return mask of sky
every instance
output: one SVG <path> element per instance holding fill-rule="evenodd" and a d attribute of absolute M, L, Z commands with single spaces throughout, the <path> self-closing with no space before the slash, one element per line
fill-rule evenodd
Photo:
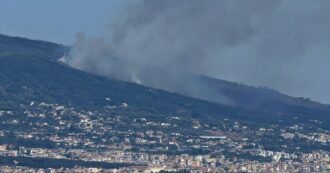
<path fill-rule="evenodd" d="M 91 36 L 98 36 L 105 31 L 103 31 L 105 27 L 109 22 L 114 14 L 118 12 L 122 5 L 126 3 L 125 0 L 99 0 L 95 1 L 85 0 L 0 0 L 0 33 L 15 36 L 21 36 L 34 39 L 38 39 L 50 41 L 63 44 L 70 45 L 74 43 L 75 35 L 78 32 L 83 32 Z"/>
<path fill-rule="evenodd" d="M 0 0 L 0 33 L 10 35 L 46 40 L 73 46 L 71 53 L 66 60 L 69 65 L 79 69 L 102 75 L 174 91 L 185 89 L 197 93 L 193 83 L 188 87 L 178 88 L 180 82 L 188 80 L 183 73 L 195 73 L 221 79 L 243 83 L 256 86 L 265 86 L 293 96 L 306 97 L 325 103 L 330 103 L 330 95 L 328 91 L 330 87 L 330 0 L 312 0 L 254 0 L 244 1 L 222 0 L 101 0 L 94 1 L 77 0 Z"/>

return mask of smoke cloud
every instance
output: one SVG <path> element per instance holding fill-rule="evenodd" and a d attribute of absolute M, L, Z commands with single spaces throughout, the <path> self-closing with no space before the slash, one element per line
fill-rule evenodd
<path fill-rule="evenodd" d="M 281 1 L 254 0 L 248 1 L 216 0 L 141 0 L 131 2 L 114 18 L 101 38 L 87 38 L 81 33 L 77 35 L 77 42 L 65 61 L 73 67 L 94 73 L 180 93 L 187 95 L 232 105 L 230 100 L 217 91 L 200 84 L 200 80 L 192 74 L 200 74 L 216 78 L 270 87 L 291 95 L 308 97 L 323 102 L 330 103 L 330 95 L 327 91 L 330 86 L 330 33 L 330 1 L 324 0 L 315 1 L 305 0 Z"/>

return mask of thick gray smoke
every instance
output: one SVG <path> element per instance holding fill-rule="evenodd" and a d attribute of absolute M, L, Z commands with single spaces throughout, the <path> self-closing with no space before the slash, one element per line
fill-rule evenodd
<path fill-rule="evenodd" d="M 71 66 L 98 74 L 177 92 L 200 98 L 215 100 L 222 103 L 233 104 L 226 98 L 211 90 L 207 92 L 200 86 L 198 78 L 190 77 L 190 73 L 202 74 L 213 77 L 255 85 L 261 85 L 270 87 L 292 95 L 310 97 L 317 100 L 330 103 L 330 95 L 327 90 L 330 86 L 330 26 L 330 1 L 326 0 L 313 1 L 309 0 L 278 1 L 268 0 L 235 1 L 231 0 L 142 0 L 131 2 L 112 22 L 102 38 L 87 38 L 82 34 L 78 34 L 76 44 L 66 60 Z"/>

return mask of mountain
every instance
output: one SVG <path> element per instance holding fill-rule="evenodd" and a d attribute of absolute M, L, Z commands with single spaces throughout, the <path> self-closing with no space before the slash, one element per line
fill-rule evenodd
<path fill-rule="evenodd" d="M 294 97 L 283 94 L 275 90 L 264 87 L 259 87 L 249 86 L 242 84 L 238 83 L 230 82 L 223 80 L 215 79 L 204 76 L 197 76 L 198 83 L 200 84 L 201 88 L 208 88 L 208 90 L 215 91 L 218 93 L 216 94 L 213 93 L 207 97 L 204 98 L 205 100 L 218 103 L 223 102 L 212 95 L 221 95 L 221 96 L 229 99 L 234 106 L 239 108 L 251 110 L 256 110 L 266 112 L 272 112 L 280 114 L 298 114 L 307 115 L 313 112 L 318 115 L 329 114 L 330 106 L 313 101 L 307 98 L 298 97 Z M 199 97 L 203 99 L 203 96 Z"/>
<path fill-rule="evenodd" d="M 141 171 L 161 165 L 171 165 L 176 170 L 188 170 L 196 168 L 187 164 L 190 160 L 199 161 L 203 168 L 197 171 L 207 170 L 211 167 L 216 167 L 217 172 L 226 172 L 232 167 L 251 165 L 276 167 L 280 164 L 293 163 L 295 168 L 306 167 L 324 162 L 329 159 L 330 125 L 330 111 L 328 106 L 306 99 L 291 97 L 270 89 L 249 86 L 192 74 L 182 74 L 189 80 L 179 83 L 179 87 L 169 91 L 161 90 L 162 86 L 152 88 L 128 82 L 103 77 L 75 69 L 58 60 L 70 50 L 65 46 L 42 41 L 38 41 L 0 35 L 0 170 L 4 169 L 10 172 L 53 170 L 58 172 L 79 170 L 81 172 L 89 172 L 96 169 L 106 171 L 113 168 L 123 172 Z M 193 92 L 187 92 L 186 87 L 194 84 Z M 309 156 L 316 156 L 321 158 L 311 160 Z M 278 155 L 283 158 L 277 161 Z"/>
<path fill-rule="evenodd" d="M 32 56 L 52 60 L 54 60 L 63 55 L 63 52 L 68 51 L 68 48 L 62 45 L 48 42 L 44 41 L 36 40 L 32 41 L 28 39 L 17 37 L 11 37 L 4 35 L 0 34 L 0 55 L 1 57 L 14 56 L 23 56 L 28 57 Z"/>
<path fill-rule="evenodd" d="M 289 96 L 281 93 L 275 90 L 264 87 L 258 87 L 250 86 L 240 83 L 231 82 L 191 73 L 187 72 L 177 71 L 172 73 L 165 69 L 157 68 L 152 68 L 144 68 L 143 74 L 145 75 L 140 74 L 140 80 L 142 84 L 181 94 L 186 96 L 200 99 L 220 104 L 227 105 L 242 109 L 253 110 L 271 113 L 284 114 L 290 114 L 307 115 L 312 113 L 314 114 L 323 115 L 330 111 L 330 106 L 313 101 L 307 98 Z M 153 73 L 150 75 L 149 71 Z M 180 75 L 178 78 L 178 72 Z"/>
<path fill-rule="evenodd" d="M 132 109 L 143 110 L 150 113 L 159 114 L 184 114 L 190 116 L 203 116 L 211 118 L 215 118 L 219 116 L 241 116 L 249 111 L 240 111 L 228 106 L 224 106 L 200 100 L 193 99 L 164 91 L 145 87 L 135 84 L 106 78 L 86 73 L 72 68 L 60 63 L 54 59 L 54 51 L 59 50 L 59 45 L 43 42 L 2 36 L 0 44 L 2 50 L 0 58 L 0 102 L 3 109 L 16 109 L 21 104 L 28 104 L 33 101 L 57 103 L 79 107 L 96 109 L 108 105 L 106 98 L 110 98 L 116 102 L 121 103 L 128 103 Z M 18 48 L 18 52 L 13 49 L 3 49 L 7 47 L 11 48 L 14 47 Z M 48 54 L 46 58 L 42 54 Z M 243 116 L 248 118 L 248 115 Z"/>
<path fill-rule="evenodd" d="M 289 124 L 299 122 L 307 123 L 311 120 L 318 119 L 323 121 L 323 123 L 330 123 L 330 110 L 329 106 L 314 102 L 305 99 L 290 97 L 270 89 L 252 87 L 230 82 L 210 78 L 203 76 L 194 77 L 200 81 L 200 85 L 201 89 L 210 89 L 218 91 L 221 94 L 234 101 L 235 104 L 230 106 L 219 104 L 216 99 L 211 99 L 208 97 L 189 98 L 189 94 L 182 92 L 178 94 L 122 81 L 107 78 L 91 74 L 74 69 L 57 61 L 58 58 L 63 56 L 68 50 L 67 47 L 60 45 L 42 41 L 37 41 L 14 37 L 0 35 L 0 104 L 2 109 L 9 110 L 19 109 L 20 104 L 28 104 L 33 101 L 55 103 L 73 106 L 83 108 L 97 109 L 102 108 L 108 104 L 107 97 L 116 103 L 127 103 L 131 112 L 141 113 L 142 112 L 151 116 L 159 116 L 174 115 L 189 118 L 198 118 L 210 121 L 214 121 L 225 118 L 229 118 L 239 120 L 256 123 L 275 123 L 280 122 Z"/>

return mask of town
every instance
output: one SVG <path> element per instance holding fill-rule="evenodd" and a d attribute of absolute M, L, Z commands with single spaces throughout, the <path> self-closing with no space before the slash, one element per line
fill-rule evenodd
<path fill-rule="evenodd" d="M 308 120 L 316 126 L 307 126 L 302 123 L 288 125 L 256 124 L 224 118 L 218 121 L 209 121 L 198 118 L 188 119 L 175 115 L 160 115 L 154 116 L 147 112 L 136 110 L 132 112 L 128 103 L 121 103 L 109 98 L 104 99 L 110 103 L 106 106 L 97 110 L 67 106 L 54 103 L 32 102 L 14 110 L 0 110 L 0 168 L 0 172 L 36 172 L 40 173 L 71 172 L 188 172 L 196 173 L 201 172 L 330 172 L 330 133 L 325 129 L 320 128 L 321 121 L 315 120 Z"/>

